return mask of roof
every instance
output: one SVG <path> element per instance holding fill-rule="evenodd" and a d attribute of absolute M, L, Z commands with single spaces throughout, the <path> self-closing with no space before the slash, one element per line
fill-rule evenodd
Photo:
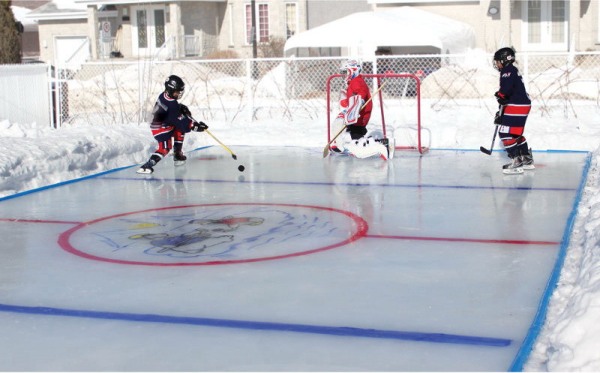
<path fill-rule="evenodd" d="M 178 2 L 182 0 L 142 0 L 144 1 L 136 0 L 73 0 L 80 4 L 84 4 L 100 6 L 105 5 L 140 5 L 152 3 L 165 3 Z M 226 3 L 228 0 L 193 0 L 199 2 L 221 2 Z"/>
<path fill-rule="evenodd" d="M 44 4 L 49 2 L 51 0 L 12 0 L 11 3 L 12 6 L 16 6 L 29 9 L 34 9 L 39 7 Z"/>
<path fill-rule="evenodd" d="M 32 19 L 39 21 L 40 20 L 53 20 L 76 19 L 87 19 L 87 5 L 78 3 L 73 0 L 54 0 L 37 8 L 28 13 L 26 17 Z"/>
<path fill-rule="evenodd" d="M 30 18 L 27 18 L 27 15 L 32 11 L 29 9 L 24 7 L 12 5 L 11 9 L 16 20 L 23 25 L 25 31 L 35 31 L 38 29 L 36 21 Z"/>
<path fill-rule="evenodd" d="M 347 47 L 352 50 L 359 48 L 367 55 L 373 55 L 378 46 L 432 46 L 440 49 L 442 53 L 461 53 L 475 46 L 475 32 L 471 26 L 453 19 L 408 6 L 381 11 L 358 12 L 298 34 L 288 39 L 285 45 L 285 51 L 297 48 L 326 47 Z"/>
<path fill-rule="evenodd" d="M 87 19 L 87 9 L 88 5 L 91 6 L 114 5 L 121 4 L 133 5 L 155 3 L 167 3 L 179 1 L 180 0 L 146 0 L 142 1 L 138 0 L 54 0 L 35 9 L 27 15 L 27 17 L 36 20 L 53 20 L 76 19 Z M 225 2 L 228 0 L 197 0 L 196 1 Z"/>

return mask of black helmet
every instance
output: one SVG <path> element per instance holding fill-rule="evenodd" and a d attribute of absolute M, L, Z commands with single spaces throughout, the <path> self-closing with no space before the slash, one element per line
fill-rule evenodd
<path fill-rule="evenodd" d="M 165 90 L 171 98 L 172 96 L 173 98 L 173 94 L 176 90 L 177 91 L 183 92 L 185 88 L 185 85 L 182 79 L 178 76 L 174 75 L 170 75 L 165 81 Z M 181 97 L 182 93 L 181 95 L 180 93 L 180 99 Z"/>
<path fill-rule="evenodd" d="M 503 68 L 504 67 L 513 63 L 515 60 L 515 50 L 509 47 L 505 47 L 498 50 L 494 53 L 494 61 L 498 61 L 501 62 Z"/>

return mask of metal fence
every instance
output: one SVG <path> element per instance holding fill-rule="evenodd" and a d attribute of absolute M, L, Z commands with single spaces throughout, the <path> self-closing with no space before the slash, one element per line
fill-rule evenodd
<path fill-rule="evenodd" d="M 46 90 L 41 96 L 53 92 L 56 104 L 45 107 L 33 102 L 27 105 L 29 113 L 47 110 L 46 117 L 54 118 L 56 125 L 87 123 L 101 123 L 112 124 L 147 121 L 155 99 L 163 90 L 163 82 L 169 74 L 178 74 L 186 83 L 186 90 L 182 102 L 189 106 L 196 117 L 212 121 L 218 120 L 228 123 L 239 121 L 250 123 L 259 120 L 295 121 L 300 120 L 320 120 L 327 116 L 326 83 L 328 77 L 339 72 L 343 58 L 287 58 L 283 59 L 205 60 L 151 61 L 145 60 L 86 63 L 77 72 L 58 68 L 53 71 L 53 86 L 49 81 L 46 86 L 30 83 L 25 74 L 15 76 L 12 84 L 6 84 L 4 67 L 0 67 L 0 106 L 14 94 L 7 87 L 26 87 L 29 94 L 34 90 Z M 492 66 L 492 55 L 481 52 L 473 52 L 465 55 L 422 55 L 382 56 L 363 62 L 363 73 L 411 73 L 421 78 L 422 110 L 439 110 L 473 105 L 494 106 L 493 94 L 498 88 L 499 74 Z M 561 115 L 576 116 L 581 106 L 600 108 L 600 53 L 596 52 L 556 54 L 517 54 L 517 63 L 536 109 L 551 116 L 550 108 L 561 108 Z M 414 82 L 408 81 L 390 84 L 382 91 L 387 102 L 414 100 Z M 0 121 L 4 117 L 14 120 L 17 106 L 1 106 Z M 337 110 L 337 102 L 331 106 Z"/>

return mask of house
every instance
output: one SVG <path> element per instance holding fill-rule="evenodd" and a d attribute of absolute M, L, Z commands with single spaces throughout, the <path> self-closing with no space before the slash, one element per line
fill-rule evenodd
<path fill-rule="evenodd" d="M 84 60 L 100 60 L 113 58 L 140 59 L 218 58 L 222 56 L 253 57 L 281 57 L 277 44 L 295 35 L 357 12 L 377 12 L 407 6 L 456 20 L 472 27 L 475 33 L 475 48 L 491 51 L 510 44 L 520 51 L 541 51 L 598 50 L 600 39 L 598 24 L 600 5 L 596 0 L 563 0 L 543 1 L 521 0 L 347 0 L 341 1 L 329 0 L 146 0 L 55 0 L 32 11 L 27 15 L 38 23 L 40 43 L 40 59 L 57 64 L 77 64 Z M 252 28 L 253 14 L 255 19 L 254 42 Z M 410 47 L 401 52 L 411 53 Z M 269 47 L 276 53 L 269 54 Z"/>
<path fill-rule="evenodd" d="M 29 0 L 13 0 L 11 4 L 11 9 L 16 21 L 19 22 L 22 27 L 20 30 L 21 46 L 22 60 L 25 62 L 35 61 L 39 60 L 40 54 L 39 39 L 39 35 L 37 22 L 27 17 L 33 8 L 34 9 L 48 1 L 44 0 L 37 0 L 33 1 Z"/>
<path fill-rule="evenodd" d="M 28 13 L 26 17 L 35 21 L 38 26 L 39 40 L 40 60 L 54 65 L 67 66 L 65 65 L 78 66 L 89 58 L 89 44 L 86 7 L 75 3 L 71 0 L 55 0 L 42 5 Z"/>
<path fill-rule="evenodd" d="M 598 21 L 600 14 L 600 5 L 598 1 L 586 0 L 554 0 L 550 1 L 528 0 L 468 0 L 462 1 L 440 0 L 366 0 L 373 6 L 375 11 L 406 5 L 451 18 L 470 25 L 474 28 L 476 36 L 476 48 L 491 52 L 501 47 L 512 46 L 522 52 L 555 52 L 599 50 L 600 32 Z"/>
<path fill-rule="evenodd" d="M 435 23 L 422 21 L 433 20 L 437 17 L 444 17 L 468 26 L 474 31 L 475 41 L 474 47 L 491 52 L 503 46 L 512 46 L 522 52 L 559 52 L 599 50 L 600 30 L 597 23 L 600 18 L 600 5 L 598 1 L 582 0 L 564 0 L 542 1 L 516 0 L 461 1 L 441 0 L 366 0 L 371 6 L 370 11 L 355 13 L 312 28 L 289 40 L 285 45 L 286 55 L 305 56 L 319 56 L 356 55 L 357 51 L 362 55 L 374 55 L 379 50 L 389 50 L 395 54 L 453 53 L 452 48 L 445 48 L 440 40 L 451 32 L 455 34 L 455 39 L 470 39 L 457 23 L 453 30 L 438 30 Z M 363 25 L 363 29 L 351 28 L 352 24 Z M 408 8 L 414 13 L 422 12 L 412 17 Z M 350 46 L 349 38 L 356 41 Z M 348 30 L 346 35 L 342 35 L 343 30 Z"/>
<path fill-rule="evenodd" d="M 135 0 L 55 0 L 28 13 L 28 17 L 39 23 L 41 60 L 58 65 L 71 64 L 80 64 L 82 59 L 99 60 L 116 57 L 157 59 L 204 58 L 221 53 L 242 57 L 251 57 L 255 55 L 252 33 L 252 4 L 255 9 L 255 32 L 257 45 L 263 47 L 257 57 L 264 55 L 269 43 L 279 40 L 285 40 L 296 33 L 319 24 L 356 11 L 370 9 L 365 0 L 346 0 L 342 6 L 335 0 L 196 0 L 183 1 L 167 0 L 149 0 L 142 2 Z"/>

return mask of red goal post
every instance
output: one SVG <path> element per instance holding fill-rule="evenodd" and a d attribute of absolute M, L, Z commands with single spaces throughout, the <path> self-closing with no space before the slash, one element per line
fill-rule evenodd
<path fill-rule="evenodd" d="M 409 129 L 410 135 L 400 138 L 394 133 L 394 137 L 396 141 L 396 149 L 415 150 L 422 154 L 428 150 L 422 145 L 421 130 L 421 82 L 418 76 L 408 73 L 389 73 L 385 74 L 361 74 L 374 93 L 383 84 L 384 86 L 372 98 L 374 106 L 371 118 L 368 127 L 372 128 L 380 125 L 383 135 L 387 138 L 390 125 L 389 120 L 386 125 L 386 106 L 392 116 L 397 115 L 399 110 L 403 111 L 402 115 L 408 123 L 397 123 L 398 121 L 392 120 L 392 124 L 396 126 L 396 130 L 400 129 L 404 130 Z M 332 106 L 332 102 L 338 102 L 338 96 L 332 96 L 332 90 L 337 94 L 341 88 L 345 75 L 335 74 L 328 77 L 326 84 L 327 114 L 327 144 L 336 135 L 332 133 L 332 120 L 339 112 Z M 404 102 L 404 107 L 394 102 Z M 379 111 L 375 110 L 379 106 Z"/>

